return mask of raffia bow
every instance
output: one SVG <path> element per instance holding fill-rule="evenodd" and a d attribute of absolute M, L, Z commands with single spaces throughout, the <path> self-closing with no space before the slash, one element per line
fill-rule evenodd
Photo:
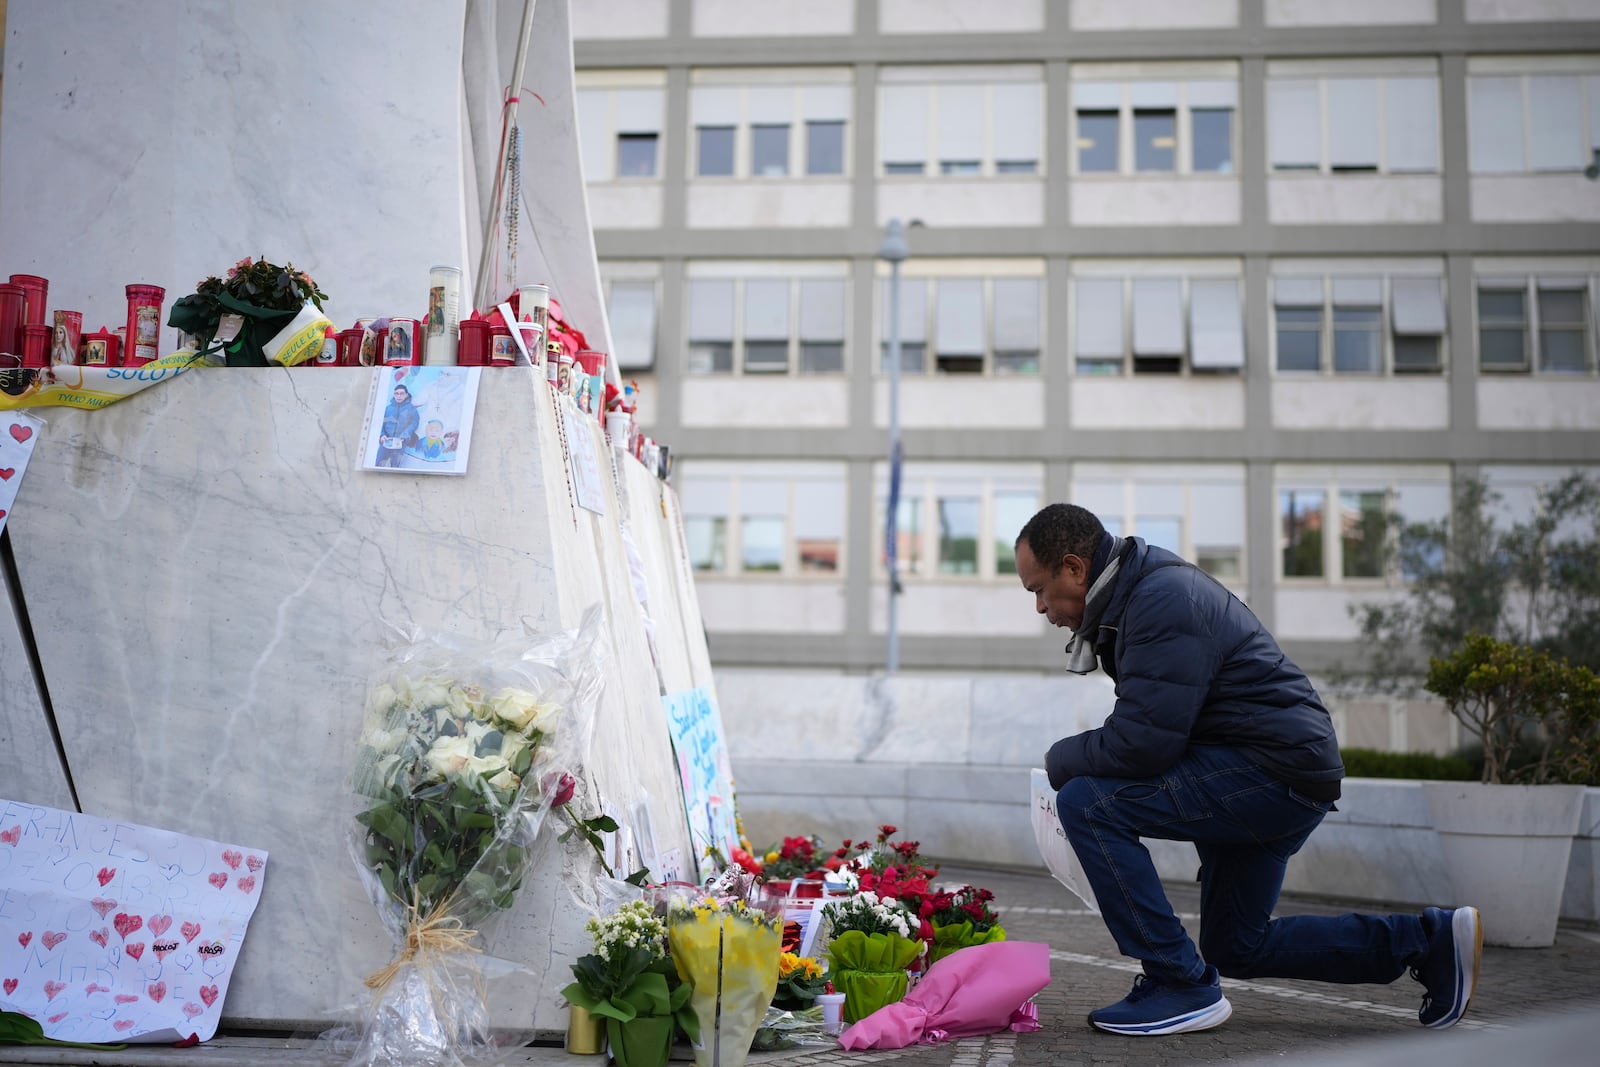
<path fill-rule="evenodd" d="M 404 965 L 410 962 L 422 951 L 478 953 L 482 951 L 470 942 L 479 932 L 465 927 L 459 918 L 445 914 L 447 902 L 442 902 L 425 918 L 420 913 L 420 901 L 414 891 L 413 902 L 407 906 L 408 917 L 405 947 L 397 958 L 365 979 L 365 985 L 374 990 L 384 989 Z"/>

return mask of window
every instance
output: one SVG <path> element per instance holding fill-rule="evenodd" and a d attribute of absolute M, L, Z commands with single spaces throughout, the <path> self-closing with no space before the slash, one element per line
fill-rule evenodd
<path fill-rule="evenodd" d="M 688 373 L 696 374 L 729 373 L 733 368 L 733 333 L 734 283 L 730 281 L 697 280 L 689 282 Z"/>
<path fill-rule="evenodd" d="M 1244 472 L 1238 466 L 1104 464 L 1083 463 L 1076 465 L 1070 499 L 1096 514 L 1108 531 L 1118 535 L 1135 535 L 1189 559 L 1220 580 L 1233 581 L 1242 577 L 1245 521 Z"/>
<path fill-rule="evenodd" d="M 691 72 L 690 121 L 696 132 L 695 176 L 772 179 L 843 175 L 846 167 L 846 131 L 851 103 L 848 70 L 819 72 L 826 83 L 800 86 L 770 83 L 770 73 L 728 69 Z M 749 84 L 732 83 L 745 78 Z"/>
<path fill-rule="evenodd" d="M 606 182 L 621 179 L 654 179 L 659 177 L 660 137 L 665 95 L 663 88 L 614 87 L 590 82 L 594 75 L 579 74 L 579 84 L 575 94 L 580 155 L 586 182 Z M 659 77 L 659 85 L 665 85 L 664 75 L 653 72 L 633 72 L 642 76 Z"/>
<path fill-rule="evenodd" d="M 1401 541 L 1408 526 L 1446 520 L 1451 506 L 1448 473 L 1416 469 L 1348 468 L 1315 472 L 1302 468 L 1292 473 L 1280 471 L 1278 488 L 1282 577 L 1289 578 L 1333 578 L 1339 581 L 1384 581 L 1392 584 L 1415 579 L 1417 568 L 1428 566 L 1423 556 L 1402 560 Z M 1325 541 L 1323 535 L 1328 502 L 1337 504 L 1338 536 Z"/>
<path fill-rule="evenodd" d="M 1244 361 L 1243 323 L 1238 279 L 1227 277 L 1196 278 L 1143 276 L 1129 278 L 1081 276 L 1074 279 L 1075 367 L 1079 375 L 1172 375 L 1186 372 L 1238 372 Z"/>
<path fill-rule="evenodd" d="M 1014 546 L 1017 533 L 1039 508 L 1042 469 L 1029 465 L 931 464 L 908 463 L 903 469 L 896 523 L 897 572 L 903 579 L 993 579 L 1016 574 Z M 887 469 L 880 463 L 875 475 L 878 481 L 875 520 L 878 566 L 881 572 L 886 566 L 885 519 L 887 503 Z"/>
<path fill-rule="evenodd" d="M 806 126 L 806 174 L 811 175 L 842 175 L 844 171 L 844 137 L 845 123 L 841 121 L 807 121 Z"/>
<path fill-rule="evenodd" d="M 841 464 L 777 463 L 728 463 L 687 461 L 679 469 L 678 479 L 691 565 L 700 574 L 770 576 L 837 575 L 842 569 L 842 547 L 845 525 L 845 471 Z"/>
<path fill-rule="evenodd" d="M 1436 173 L 1439 169 L 1438 77 L 1431 75 L 1285 77 L 1269 75 L 1267 87 L 1269 158 L 1272 170 L 1332 173 Z"/>
<path fill-rule="evenodd" d="M 619 177 L 656 177 L 658 135 L 654 133 L 618 134 L 618 159 L 617 172 Z"/>
<path fill-rule="evenodd" d="M 847 283 L 840 277 L 789 277 L 761 275 L 736 279 L 697 276 L 691 269 L 687 341 L 688 373 L 695 375 L 739 373 L 744 375 L 835 374 L 844 373 Z"/>
<path fill-rule="evenodd" d="M 1594 280 L 1584 275 L 1550 275 L 1534 277 L 1518 276 L 1477 278 L 1477 327 L 1480 367 L 1483 372 L 1530 371 L 1552 374 L 1589 374 L 1594 370 L 1591 287 Z"/>
<path fill-rule="evenodd" d="M 656 338 L 656 281 L 613 278 L 607 283 L 607 314 L 617 366 L 621 370 L 646 370 L 654 365 Z"/>
<path fill-rule="evenodd" d="M 1281 529 L 1280 540 L 1282 572 L 1285 577 L 1321 577 L 1324 572 L 1322 536 L 1325 493 L 1319 490 L 1288 490 L 1279 492 Z"/>
<path fill-rule="evenodd" d="M 1381 375 L 1387 373 L 1439 373 L 1442 369 L 1441 348 L 1445 325 L 1442 279 L 1437 276 L 1335 276 L 1278 276 L 1273 282 L 1275 362 L 1277 371 L 1290 374 Z M 1390 333 L 1385 331 L 1385 314 L 1390 316 Z"/>
<path fill-rule="evenodd" d="M 1016 81 L 962 80 L 959 67 L 939 73 L 935 84 L 923 83 L 924 74 L 915 68 L 889 69 L 879 95 L 879 155 L 884 176 L 920 175 L 946 177 L 974 177 L 1039 173 L 1043 132 L 1043 86 L 1034 67 Z"/>
<path fill-rule="evenodd" d="M 1077 174 L 1154 174 L 1230 173 L 1233 169 L 1234 148 L 1233 118 L 1238 90 L 1233 79 L 1180 82 L 1114 82 L 1083 80 L 1073 84 Z M 1131 145 L 1131 151 L 1122 153 L 1123 141 Z"/>
<path fill-rule="evenodd" d="M 1600 74 L 1554 73 L 1547 74 L 1473 75 L 1468 80 L 1470 163 L 1473 173 L 1566 172 L 1581 171 L 1592 162 L 1600 141 Z"/>
<path fill-rule="evenodd" d="M 734 126 L 701 126 L 696 128 L 697 148 L 697 175 L 702 176 L 731 176 L 734 172 Z"/>
<path fill-rule="evenodd" d="M 902 278 L 900 288 L 901 373 L 926 374 L 930 335 L 934 370 L 943 374 L 980 375 L 1035 374 L 1039 372 L 1042 305 L 1042 280 L 1031 277 L 959 277 L 927 278 Z M 882 283 L 880 299 L 882 318 L 880 370 L 887 371 L 890 342 L 888 323 L 891 284 L 886 278 Z"/>

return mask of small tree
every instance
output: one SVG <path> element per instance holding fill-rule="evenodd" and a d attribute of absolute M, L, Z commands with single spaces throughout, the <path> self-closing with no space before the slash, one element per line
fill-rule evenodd
<path fill-rule="evenodd" d="M 1500 496 L 1478 479 L 1464 479 L 1457 484 L 1448 521 L 1406 524 L 1400 516 L 1390 516 L 1390 528 L 1398 531 L 1390 546 L 1407 581 L 1405 598 L 1395 603 L 1364 603 L 1352 607 L 1370 655 L 1364 664 L 1337 672 L 1341 685 L 1392 690 L 1408 686 L 1427 657 L 1446 657 L 1473 632 L 1539 649 L 1576 664 L 1600 669 L 1600 484 L 1578 473 L 1540 490 L 1535 512 L 1504 525 L 1494 522 Z"/>
<path fill-rule="evenodd" d="M 1431 659 L 1426 681 L 1427 690 L 1441 696 L 1457 719 L 1481 740 L 1484 755 L 1483 782 L 1501 784 L 1593 783 L 1600 746 L 1600 679 L 1586 667 L 1570 665 L 1546 652 L 1472 633 L 1450 657 Z"/>

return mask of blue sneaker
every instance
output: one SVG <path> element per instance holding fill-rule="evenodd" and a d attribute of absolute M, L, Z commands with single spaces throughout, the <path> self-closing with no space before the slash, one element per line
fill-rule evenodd
<path fill-rule="evenodd" d="M 1142 974 L 1137 977 L 1128 996 L 1117 1003 L 1090 1013 L 1089 1021 L 1092 1026 L 1108 1032 L 1137 1036 L 1170 1034 L 1214 1028 L 1231 1017 L 1231 1004 L 1222 994 L 1218 973 L 1214 967 L 1207 967 L 1204 983 L 1169 984 Z"/>
<path fill-rule="evenodd" d="M 1427 908 L 1422 914 L 1423 928 L 1429 939 L 1429 950 L 1422 962 L 1411 969 L 1412 976 L 1426 988 L 1418 1020 L 1428 1028 L 1446 1028 L 1455 1024 L 1465 1013 L 1475 990 L 1482 955 L 1483 933 L 1477 910 L 1470 906 L 1454 909 Z"/>

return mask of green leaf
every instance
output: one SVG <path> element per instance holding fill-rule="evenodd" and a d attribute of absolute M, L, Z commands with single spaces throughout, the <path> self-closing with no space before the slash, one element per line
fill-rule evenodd
<path fill-rule="evenodd" d="M 99 1050 L 121 1050 L 126 1048 L 126 1044 L 91 1044 L 63 1041 L 45 1037 L 41 1025 L 35 1020 L 16 1012 L 0 1011 L 0 1045 L 30 1045 L 66 1047 Z"/>
<path fill-rule="evenodd" d="M 610 815 L 601 815 L 584 821 L 584 825 L 592 832 L 614 832 L 619 828 L 619 824 Z"/>
<path fill-rule="evenodd" d="M 625 882 L 639 887 L 643 887 L 648 884 L 650 877 L 650 872 L 648 868 L 641 868 L 628 875 L 624 880 Z"/>

